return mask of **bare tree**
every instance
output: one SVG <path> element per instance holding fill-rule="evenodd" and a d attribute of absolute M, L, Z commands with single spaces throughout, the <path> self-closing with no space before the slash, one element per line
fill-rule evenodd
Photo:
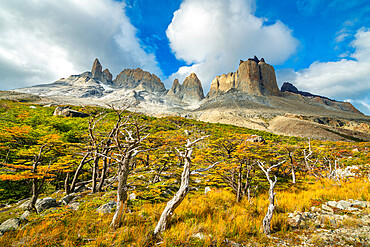
<path fill-rule="evenodd" d="M 102 157 L 115 160 L 118 165 L 118 176 L 117 199 L 117 208 L 111 223 L 111 227 L 115 229 L 120 226 L 122 216 L 124 212 L 125 207 L 125 203 L 127 199 L 127 182 L 128 176 L 132 167 L 133 161 L 136 156 L 140 153 L 149 150 L 142 150 L 140 144 L 149 136 L 147 135 L 142 136 L 143 126 L 140 126 L 138 122 L 135 120 L 131 122 L 129 117 L 123 122 L 122 116 L 122 112 L 115 111 L 118 117 L 117 123 L 114 136 L 115 146 L 117 150 L 117 153 L 113 153 L 110 157 L 103 154 L 100 154 Z"/>
<path fill-rule="evenodd" d="M 32 178 L 32 196 L 30 202 L 28 206 L 28 210 L 34 210 L 36 213 L 37 211 L 35 206 L 39 195 L 41 191 L 46 178 L 46 176 L 44 176 L 41 180 L 41 181 L 37 178 Z M 31 172 L 36 175 L 38 167 L 40 164 L 42 160 L 42 154 L 46 145 L 47 144 L 43 144 L 40 148 L 38 154 L 34 156 L 33 167 Z M 49 165 L 50 167 L 50 162 Z"/>
<path fill-rule="evenodd" d="M 271 222 L 274 210 L 276 206 L 275 203 L 275 197 L 276 193 L 274 193 L 274 188 L 277 181 L 277 177 L 275 175 L 274 178 L 274 182 L 270 177 L 270 173 L 273 168 L 277 167 L 285 162 L 286 161 L 283 161 L 277 164 L 271 166 L 267 168 L 262 161 L 258 161 L 258 164 L 261 169 L 265 174 L 268 181 L 270 185 L 269 190 L 269 204 L 267 212 L 263 220 L 262 224 L 263 232 L 268 236 L 271 232 Z"/>
<path fill-rule="evenodd" d="M 177 149 L 176 150 L 179 156 L 184 159 L 184 166 L 181 178 L 181 183 L 179 189 L 171 200 L 167 204 L 155 228 L 153 235 L 155 237 L 166 229 L 172 217 L 174 211 L 181 203 L 186 196 L 189 190 L 190 169 L 192 161 L 191 162 L 191 157 L 193 150 L 193 146 L 198 142 L 204 139 L 209 136 L 204 136 L 193 141 L 187 140 L 187 144 L 185 146 L 185 150 L 181 151 Z"/>

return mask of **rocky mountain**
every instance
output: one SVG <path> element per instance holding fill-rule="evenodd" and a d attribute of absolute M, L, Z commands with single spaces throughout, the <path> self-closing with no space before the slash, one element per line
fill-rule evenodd
<path fill-rule="evenodd" d="M 266 96 L 271 95 L 277 96 L 282 95 L 277 85 L 275 73 L 273 66 L 267 64 L 263 58 L 260 61 L 256 56 L 252 59 L 248 59 L 247 61 L 240 60 L 239 68 L 235 73 L 233 72 L 216 77 L 212 82 L 210 91 L 207 96 L 207 98 L 217 97 L 219 95 L 223 93 L 239 91 L 237 92 L 244 92 L 250 95 L 262 96 Z"/>
<path fill-rule="evenodd" d="M 165 86 L 157 76 L 141 69 L 137 68 L 138 69 L 125 69 L 120 73 L 118 75 L 113 81 L 113 85 L 116 87 L 121 88 L 141 90 L 146 90 L 152 92 L 162 92 L 166 91 Z"/>
<path fill-rule="evenodd" d="M 184 81 L 182 85 L 180 84 L 179 83 L 178 79 L 175 79 L 171 88 L 167 93 L 167 97 L 174 98 L 184 102 L 185 103 L 197 103 L 204 99 L 204 94 L 202 85 L 200 81 L 195 73 L 193 73 L 187 77 Z"/>
<path fill-rule="evenodd" d="M 291 84 L 284 84 L 281 91 L 277 85 L 274 68 L 262 59 L 255 57 L 245 61 L 241 60 L 236 72 L 218 76 L 212 81 L 210 90 L 206 98 L 204 95 L 202 85 L 196 74 L 192 73 L 186 78 L 182 84 L 176 79 L 170 89 L 166 90 L 165 86 L 157 76 L 141 69 L 125 69 L 114 78 L 107 68 L 105 71 L 97 58 L 94 62 L 91 71 L 61 79 L 51 84 L 44 84 L 15 90 L 16 92 L 30 94 L 48 98 L 48 102 L 59 104 L 94 105 L 104 106 L 108 104 L 121 105 L 131 105 L 131 110 L 154 116 L 176 115 L 205 121 L 237 125 L 255 129 L 269 131 L 280 134 L 297 135 L 304 137 L 338 140 L 346 140 L 345 136 L 351 136 L 360 140 L 370 140 L 370 117 L 364 115 L 349 103 L 332 100 L 328 98 L 300 91 Z M 336 122 L 346 123 L 341 126 L 331 126 L 320 119 L 329 118 Z M 11 97 L 25 97 L 23 96 L 8 95 Z"/>

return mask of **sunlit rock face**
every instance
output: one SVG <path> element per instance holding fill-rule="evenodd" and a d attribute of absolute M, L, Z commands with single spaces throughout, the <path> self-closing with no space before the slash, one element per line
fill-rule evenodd
<path fill-rule="evenodd" d="M 277 85 L 275 73 L 273 66 L 266 63 L 263 58 L 260 60 L 256 57 L 253 58 L 246 61 L 241 60 L 239 66 L 238 70 L 234 73 L 225 74 L 217 77 L 212 81 L 210 91 L 207 97 L 213 97 L 218 95 L 230 91 L 238 91 L 247 93 L 247 94 L 260 96 L 265 95 L 265 96 L 272 95 L 278 96 L 282 94 L 281 93 Z"/>

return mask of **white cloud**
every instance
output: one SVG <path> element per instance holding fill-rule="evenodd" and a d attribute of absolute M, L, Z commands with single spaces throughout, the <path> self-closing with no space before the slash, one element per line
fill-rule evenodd
<path fill-rule="evenodd" d="M 353 59 L 343 59 L 333 62 L 315 62 L 310 65 L 309 68 L 300 70 L 296 72 L 293 70 L 285 70 L 277 72 L 279 81 L 291 81 L 300 91 L 306 91 L 340 100 L 351 100 L 357 106 L 363 110 L 365 114 L 370 114 L 370 110 L 366 107 L 370 104 L 370 35 L 370 29 L 361 28 L 363 29 L 358 30 L 354 37 L 355 39 L 351 44 L 356 50 L 349 56 Z"/>
<path fill-rule="evenodd" d="M 181 68 L 175 73 L 168 78 L 172 81 L 175 77 L 181 80 L 192 72 L 195 72 L 201 80 L 206 91 L 209 89 L 209 84 L 215 76 L 232 71 L 236 70 L 240 59 L 246 59 L 255 55 L 266 58 L 267 63 L 278 64 L 283 62 L 294 53 L 298 44 L 297 40 L 293 37 L 290 29 L 279 21 L 272 25 L 267 25 L 264 18 L 259 18 L 253 15 L 255 7 L 255 1 L 251 0 L 185 0 L 174 14 L 172 21 L 166 32 L 172 50 L 175 54 L 177 59 L 184 60 L 188 65 Z"/>
<path fill-rule="evenodd" d="M 41 83 L 51 82 L 62 77 L 67 77 L 71 74 L 80 73 L 90 69 L 94 58 L 98 57 L 102 63 L 103 67 L 108 67 L 112 73 L 116 74 L 126 67 L 139 67 L 161 75 L 161 72 L 157 65 L 154 54 L 145 52 L 136 36 L 137 31 L 124 12 L 124 4 L 111 0 L 66 0 L 60 1 L 38 0 L 13 0 L 11 1 L 0 1 L 0 74 L 1 80 L 0 89 L 9 89 Z"/>

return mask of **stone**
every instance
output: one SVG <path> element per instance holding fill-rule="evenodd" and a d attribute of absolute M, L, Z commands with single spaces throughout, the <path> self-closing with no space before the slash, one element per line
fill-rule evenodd
<path fill-rule="evenodd" d="M 68 204 L 68 206 L 67 207 L 72 209 L 76 211 L 79 209 L 80 203 L 76 202 Z"/>
<path fill-rule="evenodd" d="M 89 114 L 80 112 L 70 109 L 67 107 L 56 107 L 56 109 L 54 111 L 53 115 L 56 116 L 74 117 L 80 117 L 82 118 L 89 117 Z"/>
<path fill-rule="evenodd" d="M 275 72 L 273 66 L 269 65 L 264 60 L 260 62 L 256 56 L 255 58 L 240 62 L 238 70 L 234 73 L 225 74 L 217 77 L 212 81 L 210 91 L 206 97 L 209 98 L 216 96 L 223 93 L 239 91 L 240 92 L 244 92 L 250 95 L 262 96 L 263 95 L 269 95 L 280 96 L 281 93 L 277 85 L 276 77 Z"/>
<path fill-rule="evenodd" d="M 135 200 L 136 198 L 136 194 L 135 193 L 131 193 L 128 197 L 129 200 Z"/>
<path fill-rule="evenodd" d="M 245 141 L 250 142 L 254 142 L 254 143 L 256 142 L 261 143 L 265 143 L 265 141 L 263 137 L 257 135 L 253 135 Z"/>
<path fill-rule="evenodd" d="M 91 69 L 91 74 L 92 78 L 100 81 L 102 77 L 102 67 L 98 59 L 96 58 L 93 64 L 92 71 Z"/>
<path fill-rule="evenodd" d="M 37 202 L 36 203 L 36 209 L 37 213 L 40 213 L 45 210 L 51 208 L 56 207 L 60 206 L 59 205 L 56 200 L 56 199 L 49 197 L 41 199 Z"/>
<path fill-rule="evenodd" d="M 346 201 L 342 200 L 337 203 L 337 208 L 342 209 L 340 210 L 345 210 L 351 206 L 351 202 Z"/>
<path fill-rule="evenodd" d="M 366 208 L 368 204 L 367 202 L 363 201 L 356 201 L 358 200 L 351 202 L 351 207 L 353 207 Z"/>
<path fill-rule="evenodd" d="M 36 109 L 38 107 L 34 106 L 29 106 L 30 109 Z"/>
<path fill-rule="evenodd" d="M 85 185 L 80 185 L 82 186 L 77 186 L 79 187 L 75 188 L 74 192 L 77 193 L 82 192 L 88 189 Z"/>
<path fill-rule="evenodd" d="M 15 230 L 19 228 L 20 224 L 20 220 L 17 218 L 12 218 L 7 220 L 0 225 L 0 236 L 4 234 L 5 232 Z"/>
<path fill-rule="evenodd" d="M 75 193 L 71 193 L 71 194 L 65 196 L 60 200 L 60 204 L 67 205 L 76 197 L 76 194 Z"/>
<path fill-rule="evenodd" d="M 299 227 L 300 225 L 303 220 L 303 218 L 300 212 L 298 212 L 294 214 L 292 218 L 288 219 L 288 224 L 294 229 L 300 228 Z"/>
<path fill-rule="evenodd" d="M 97 210 L 98 213 L 103 214 L 110 213 L 113 209 L 114 208 L 116 207 L 116 203 L 115 201 L 111 201 L 99 207 Z"/>
<path fill-rule="evenodd" d="M 204 193 L 206 194 L 211 191 L 211 188 L 207 186 L 206 188 L 205 186 L 205 192 Z"/>
<path fill-rule="evenodd" d="M 144 90 L 152 92 L 157 92 L 162 93 L 166 91 L 165 86 L 157 76 L 141 69 L 137 68 L 138 69 L 124 69 L 113 81 L 113 85 L 117 87 L 122 88 L 140 90 Z"/>
<path fill-rule="evenodd" d="M 26 210 L 20 217 L 21 222 L 22 221 L 26 221 L 29 215 L 31 214 L 30 211 Z"/>
<path fill-rule="evenodd" d="M 331 207 L 333 207 L 337 208 L 337 204 L 339 204 L 335 201 L 328 201 L 326 204 Z"/>
<path fill-rule="evenodd" d="M 197 233 L 192 236 L 193 238 L 197 238 L 203 240 L 205 237 L 206 236 L 202 233 L 199 232 Z"/>
<path fill-rule="evenodd" d="M 332 208 L 325 204 L 322 204 L 322 209 L 327 212 L 332 213 L 334 213 L 334 210 Z"/>

